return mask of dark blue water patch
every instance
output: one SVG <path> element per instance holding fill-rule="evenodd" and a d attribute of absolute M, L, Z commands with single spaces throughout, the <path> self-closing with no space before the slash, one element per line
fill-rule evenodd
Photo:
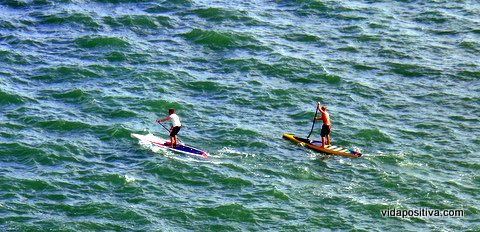
<path fill-rule="evenodd" d="M 267 62 L 259 62 L 255 64 L 252 68 L 254 70 L 259 70 L 264 76 L 271 77 L 280 77 L 291 78 L 292 76 L 296 76 L 307 75 L 311 73 L 322 73 L 324 72 L 322 68 L 310 61 L 305 59 L 300 59 L 289 57 L 285 57 L 278 60 L 278 61 L 266 63 Z"/>
<path fill-rule="evenodd" d="M 466 115 L 452 115 L 452 116 L 447 117 L 453 121 L 462 122 L 467 122 L 476 123 L 480 122 L 480 119 L 476 117 L 470 117 Z"/>
<path fill-rule="evenodd" d="M 464 49 L 465 49 L 465 51 L 473 53 L 480 53 L 480 42 L 472 40 L 462 40 L 464 41 L 460 42 L 458 46 Z"/>
<path fill-rule="evenodd" d="M 238 222 L 240 221 L 244 223 L 255 223 L 254 212 L 250 209 L 240 204 L 234 203 L 226 203 L 228 204 L 223 204 L 215 206 L 209 207 L 199 207 L 194 210 L 201 215 L 218 218 L 224 221 Z"/>
<path fill-rule="evenodd" d="M 225 23 L 231 21 L 231 22 L 249 24 L 255 24 L 255 19 L 248 17 L 248 12 L 240 10 L 234 11 L 228 9 L 215 7 L 210 7 L 206 8 L 202 8 L 191 10 L 190 12 L 186 12 L 183 14 L 187 14 L 191 13 L 196 15 L 209 21 L 216 22 L 221 22 Z"/>
<path fill-rule="evenodd" d="M 369 28 L 376 29 L 382 29 L 386 30 L 390 29 L 388 22 L 380 23 L 383 21 L 378 21 L 380 22 L 370 22 L 367 24 Z"/>
<path fill-rule="evenodd" d="M 177 6 L 176 7 L 165 5 L 167 4 L 163 4 L 161 5 L 149 6 L 143 10 L 145 11 L 145 12 L 154 14 L 163 13 L 170 13 L 177 9 L 182 9 L 181 7 Z"/>
<path fill-rule="evenodd" d="M 414 141 L 419 138 L 427 138 L 431 137 L 431 133 L 423 130 L 411 130 L 407 128 L 403 128 L 405 129 L 399 129 L 398 132 L 401 132 L 402 139 L 413 141 Z"/>
<path fill-rule="evenodd" d="M 223 85 L 217 82 L 213 81 L 203 80 L 205 81 L 195 81 L 185 82 L 184 87 L 185 87 L 192 90 L 197 91 L 203 92 L 211 94 L 225 94 L 231 91 L 233 91 L 236 89 L 232 86 Z"/>
<path fill-rule="evenodd" d="M 442 71 L 418 64 L 396 63 L 398 62 L 386 62 L 385 65 L 389 66 L 391 72 L 398 74 L 405 77 L 420 77 L 427 76 L 431 77 L 434 76 L 438 76 L 442 73 L 440 72 Z"/>
<path fill-rule="evenodd" d="M 27 38 L 28 39 L 23 39 L 15 36 L 13 35 L 3 35 L 5 36 L 0 35 L 0 42 L 10 45 L 11 45 L 11 47 L 19 49 L 24 48 L 41 48 L 47 45 L 45 45 L 45 44 L 36 40 Z M 17 53 L 15 53 L 14 54 L 12 49 L 12 54 L 21 55 Z"/>
<path fill-rule="evenodd" d="M 81 131 L 87 129 L 91 127 L 92 126 L 88 124 L 80 121 L 72 121 L 63 119 L 59 119 L 45 120 L 33 117 L 26 117 L 23 119 L 30 122 L 32 126 L 34 126 L 45 129 L 50 130 L 62 132 L 76 132 Z"/>
<path fill-rule="evenodd" d="M 51 212 L 56 212 L 71 218 L 86 218 L 86 220 L 74 223 L 72 225 L 80 230 L 97 230 L 101 228 L 114 231 L 125 230 L 131 231 L 133 228 L 126 223 L 135 220 L 142 224 L 149 223 L 148 219 L 132 208 L 127 208 L 119 204 L 105 201 L 97 201 L 95 202 L 79 200 L 74 203 L 57 204 L 59 205 L 44 203 L 39 203 L 39 208 L 44 211 Z M 105 222 L 104 219 L 110 219 L 109 222 Z M 90 218 L 92 215 L 97 215 L 97 217 Z M 100 220 L 96 219 L 99 217 L 103 218 Z M 55 207 L 59 207 L 56 210 Z"/>
<path fill-rule="evenodd" d="M 35 161 L 34 161 L 36 157 L 44 156 L 46 154 L 45 151 L 34 146 L 27 144 L 23 144 L 19 142 L 13 143 L 0 143 L 0 146 L 5 153 L 10 155 L 4 155 L 0 158 L 2 162 L 11 163 L 10 167 L 19 167 L 24 168 L 23 165 L 29 165 L 27 166 L 33 165 Z"/>
<path fill-rule="evenodd" d="M 100 3 L 104 3 L 119 4 L 137 3 L 141 3 L 150 2 L 150 0 L 92 0 L 92 1 Z"/>
<path fill-rule="evenodd" d="M 127 66 L 119 65 L 115 64 L 97 63 L 98 64 L 93 64 L 86 66 L 78 66 L 79 72 L 81 73 L 86 72 L 85 77 L 97 78 L 100 77 L 110 77 L 108 78 L 104 78 L 105 82 L 104 83 L 109 87 L 114 87 L 114 85 L 118 85 L 119 81 L 110 81 L 112 80 L 116 80 L 115 77 L 123 81 L 129 80 L 130 81 L 135 79 L 131 77 L 137 77 L 132 74 L 132 70 Z M 88 78 L 83 81 L 87 82 Z M 95 55 L 95 59 L 99 58 Z M 74 79 L 76 78 L 71 78 Z"/>
<path fill-rule="evenodd" d="M 3 90 L 0 90 L 0 105 L 4 106 L 9 105 L 16 105 L 24 103 L 28 100 L 19 95 L 7 92 Z"/>
<path fill-rule="evenodd" d="M 131 28 L 137 28 L 154 29 L 158 29 L 158 27 L 155 21 L 152 17 L 145 15 L 125 15 L 117 18 L 113 18 L 109 17 L 104 18 L 104 22 L 112 26 L 115 26 Z"/>
<path fill-rule="evenodd" d="M 250 107 L 248 108 L 254 107 L 254 102 L 256 106 L 257 105 L 255 100 L 248 97 L 244 96 L 237 96 L 228 100 L 228 103 L 234 105 L 241 107 Z"/>
<path fill-rule="evenodd" d="M 20 136 L 17 134 L 11 132 L 18 131 L 16 132 L 23 130 L 27 128 L 27 126 L 25 125 L 20 124 L 12 122 L 4 122 L 0 123 L 0 128 L 2 128 L 1 132 L 0 130 L 1 138 L 8 139 L 18 139 Z"/>
<path fill-rule="evenodd" d="M 165 28 L 173 28 L 174 21 L 170 17 L 166 16 L 161 16 L 139 15 L 126 15 L 119 17 L 115 18 L 108 16 L 103 18 L 103 22 L 113 28 L 119 30 L 128 29 L 136 33 L 140 36 L 146 36 L 154 34 L 158 34 L 160 29 Z"/>
<path fill-rule="evenodd" d="M 351 25 L 353 26 L 348 26 L 340 28 L 339 31 L 342 33 L 344 33 L 348 35 L 357 34 L 363 32 L 363 28 L 359 26 L 355 25 Z"/>
<path fill-rule="evenodd" d="M 58 99 L 65 99 L 82 100 L 83 97 L 84 99 L 85 92 L 78 88 L 73 89 L 64 91 L 55 91 L 52 93 L 51 94 L 53 98 Z M 51 92 L 53 91 L 49 91 L 47 92 Z"/>
<path fill-rule="evenodd" d="M 354 63 L 353 62 L 352 67 L 355 68 L 357 70 L 363 71 L 376 70 L 379 68 L 372 66 L 364 64 Z"/>
<path fill-rule="evenodd" d="M 16 0 L 6 0 L 2 1 L 2 3 L 9 7 L 16 8 L 14 9 L 19 9 L 26 8 L 30 6 L 31 5 L 27 2 Z M 34 2 L 43 3 L 41 2 L 45 3 L 47 2 L 45 1 L 38 0 Z"/>
<path fill-rule="evenodd" d="M 113 96 L 106 96 L 102 93 L 94 91 L 85 91 L 78 89 L 74 89 L 72 90 L 68 90 L 64 92 L 54 93 L 53 96 L 56 100 L 65 103 L 72 104 L 74 105 L 67 105 L 67 107 L 75 107 L 76 109 L 89 114 L 89 115 L 93 115 L 100 116 L 106 119 L 115 119 L 135 117 L 137 115 L 135 111 L 135 107 L 127 109 L 124 104 L 133 100 L 131 97 Z"/>
<path fill-rule="evenodd" d="M 53 185 L 50 183 L 40 179 L 18 179 L 15 181 L 16 183 L 17 188 L 22 189 L 27 189 L 31 191 L 40 191 L 38 192 L 47 191 L 53 191 L 58 189 Z"/>
<path fill-rule="evenodd" d="M 192 1 L 186 0 L 163 0 L 163 1 L 156 3 L 158 2 L 150 2 L 148 6 L 145 7 L 144 11 L 150 13 L 154 14 L 167 13 L 173 13 L 184 12 L 186 8 L 187 9 L 191 8 L 193 5 Z"/>
<path fill-rule="evenodd" d="M 325 3 L 316 1 L 308 0 L 302 0 L 300 1 L 280 1 L 279 4 L 282 7 L 288 7 L 293 9 L 297 12 L 296 13 L 302 16 L 306 16 L 314 14 L 317 15 L 325 15 L 332 9 Z"/>
<path fill-rule="evenodd" d="M 439 36 L 447 36 L 445 37 L 452 36 L 456 36 L 462 33 L 462 32 L 455 28 L 444 28 L 440 29 L 429 29 L 425 31 L 427 32 L 434 35 Z"/>
<path fill-rule="evenodd" d="M 260 61 L 254 58 L 249 58 L 247 59 L 225 59 L 219 60 L 215 63 L 215 67 L 219 72 L 226 73 L 234 73 L 238 71 L 241 72 L 245 73 L 249 73 L 253 68 L 254 67 L 260 63 Z"/>
<path fill-rule="evenodd" d="M 391 138 L 386 134 L 380 130 L 375 128 L 373 129 L 362 129 L 358 131 L 355 135 L 356 139 L 360 141 L 362 141 L 366 143 L 385 143 L 392 144 L 393 142 Z"/>
<path fill-rule="evenodd" d="M 127 109 L 115 109 L 117 110 L 109 111 L 105 112 L 104 114 L 111 117 L 112 118 L 134 118 L 138 116 L 139 115 L 135 112 Z"/>
<path fill-rule="evenodd" d="M 43 61 L 38 57 L 30 54 L 26 54 L 18 53 L 11 51 L 4 51 L 0 50 L 0 63 L 4 63 L 4 67 L 10 67 L 15 68 L 19 67 L 21 65 L 30 65 L 34 63 L 37 64 L 41 64 Z"/>
<path fill-rule="evenodd" d="M 86 67 L 70 66 L 56 66 L 58 67 L 41 68 L 33 70 L 31 74 L 30 79 L 39 81 L 41 82 L 50 84 L 55 83 L 61 83 L 68 82 L 68 83 L 85 81 L 92 78 L 96 78 L 101 77 L 95 72 Z"/>
<path fill-rule="evenodd" d="M 350 38 L 356 41 L 365 43 L 378 42 L 383 41 L 384 39 L 375 34 L 359 34 L 355 36 L 343 36 L 346 38 Z M 353 34 L 351 33 L 350 33 L 348 34 Z"/>
<path fill-rule="evenodd" d="M 408 54 L 401 49 L 392 49 L 389 47 L 385 47 L 378 50 L 377 53 L 379 57 L 389 58 L 398 59 L 407 59 L 412 58 L 411 55 L 412 54 Z"/>
<path fill-rule="evenodd" d="M 354 46 L 345 46 L 337 48 L 338 51 L 342 51 L 347 52 L 356 53 L 360 52 L 359 48 L 358 48 Z"/>
<path fill-rule="evenodd" d="M 452 79 L 458 79 L 466 81 L 472 81 L 480 79 L 480 66 L 472 65 L 462 65 L 461 69 L 456 71 L 458 72 L 456 74 L 451 76 Z"/>
<path fill-rule="evenodd" d="M 145 99 L 138 102 L 140 106 L 141 104 L 142 108 L 146 108 L 149 112 L 158 112 L 160 108 L 161 109 L 165 109 L 165 113 L 167 114 L 167 109 L 172 108 L 173 108 L 178 111 L 181 111 L 184 107 L 181 103 L 171 102 L 167 100 L 159 99 L 153 99 L 155 100 L 149 99 Z"/>
<path fill-rule="evenodd" d="M 175 28 L 176 24 L 176 21 L 173 19 L 167 16 L 153 16 L 154 20 L 155 23 L 161 25 L 162 27 L 169 28 Z"/>
<path fill-rule="evenodd" d="M 88 14 L 84 14 L 76 12 L 77 13 L 73 13 L 66 11 L 60 12 L 53 14 L 47 14 L 47 12 L 42 12 L 36 11 L 28 15 L 37 19 L 38 26 L 49 26 L 49 27 L 53 26 L 58 28 L 67 26 L 76 29 L 98 31 L 102 26 L 93 18 Z"/>
<path fill-rule="evenodd" d="M 235 135 L 236 137 L 238 136 L 248 138 L 256 138 L 260 136 L 259 132 L 250 129 L 246 129 L 237 127 L 235 128 L 218 130 L 219 134 L 225 135 L 228 134 L 231 136 Z"/>
<path fill-rule="evenodd" d="M 327 74 L 308 74 L 310 75 L 302 76 L 293 76 L 290 78 L 288 80 L 293 83 L 306 84 L 315 84 L 319 82 L 319 81 L 323 81 L 327 82 L 328 79 Z"/>
<path fill-rule="evenodd" d="M 222 31 L 206 30 L 198 29 L 194 29 L 186 33 L 179 35 L 190 41 L 202 45 L 212 49 L 217 50 L 236 48 L 240 48 L 243 46 L 257 42 L 253 37 L 246 35 L 234 32 Z"/>
<path fill-rule="evenodd" d="M 94 37 L 90 36 L 83 36 L 85 37 L 78 38 L 73 41 L 80 47 L 89 49 L 96 48 L 107 48 L 124 49 L 129 47 L 130 43 L 120 38 L 116 37 L 110 37 L 98 36 Z"/>
<path fill-rule="evenodd" d="M 343 89 L 349 93 L 354 93 L 357 95 L 370 100 L 377 99 L 381 96 L 385 95 L 385 91 L 380 88 L 376 88 L 367 84 L 363 84 L 358 82 L 351 82 L 349 83 L 344 84 L 346 85 L 342 85 L 342 89 Z"/>
<path fill-rule="evenodd" d="M 232 133 L 230 130 L 225 130 L 221 129 L 223 130 L 218 130 L 210 132 L 209 135 L 213 141 L 219 141 L 215 143 L 215 147 L 219 148 L 224 147 L 234 147 L 242 152 L 248 152 L 252 150 L 256 150 L 260 153 L 262 150 L 269 151 L 270 147 L 258 138 L 253 139 L 245 135 L 240 135 Z M 230 139 L 224 139 L 228 137 Z"/>
<path fill-rule="evenodd" d="M 322 80 L 331 85 L 337 85 L 341 83 L 342 82 L 342 78 L 340 76 L 332 74 L 312 74 L 308 75 L 313 77 L 310 78 L 318 80 Z"/>
<path fill-rule="evenodd" d="M 323 42 L 321 42 L 321 40 L 318 36 L 310 34 L 295 33 L 291 33 L 289 34 L 283 35 L 284 38 L 290 41 L 297 42 L 302 42 L 307 43 L 314 42 L 319 46 L 323 46 L 327 45 Z"/>
<path fill-rule="evenodd" d="M 1 31 L 6 30 L 13 30 L 18 29 L 18 25 L 15 24 L 11 22 L 1 19 L 0 20 L 0 29 Z"/>
<path fill-rule="evenodd" d="M 441 24 L 446 23 L 449 21 L 447 16 L 445 16 L 442 12 L 435 10 L 428 10 L 430 11 L 425 11 L 413 18 L 413 20 L 420 23 L 429 24 Z"/>
<path fill-rule="evenodd" d="M 278 200 L 287 202 L 290 201 L 290 197 L 283 191 L 281 191 L 278 189 L 274 187 L 271 187 L 267 189 L 260 190 L 254 193 L 254 195 L 269 197 L 273 197 L 273 198 Z M 283 216 L 287 216 L 289 215 L 285 215 Z M 286 213 L 285 211 L 284 213 Z"/>
<path fill-rule="evenodd" d="M 151 83 L 156 83 L 153 88 L 156 93 L 167 93 L 168 91 L 167 89 L 170 83 L 166 82 L 169 80 L 174 80 L 178 77 L 174 74 L 166 71 L 160 70 L 149 70 L 147 71 L 143 71 L 139 73 L 134 75 L 136 80 L 144 84 L 142 85 L 137 84 L 135 85 L 127 86 L 126 89 L 134 93 L 140 93 L 149 88 L 145 86 L 153 87 Z"/>
<path fill-rule="evenodd" d="M 376 11 L 368 10 L 368 8 L 362 9 L 358 8 L 354 9 L 347 6 L 347 4 L 343 4 L 338 2 L 320 2 L 312 0 L 304 0 L 302 1 L 297 1 L 293 4 L 287 4 L 287 6 L 294 6 L 296 13 L 301 16 L 311 16 L 313 15 L 328 19 L 333 19 L 345 21 L 362 21 L 368 19 L 367 15 L 371 14 Z"/>
<path fill-rule="evenodd" d="M 291 99 L 292 95 L 294 95 L 297 91 L 299 89 L 295 88 L 280 88 L 276 89 L 272 89 L 268 91 L 269 95 L 269 99 L 272 104 L 274 104 L 281 99 L 284 99 L 284 101 L 280 101 L 283 103 L 291 103 L 290 101 L 286 101 L 285 99 Z M 274 96 L 270 98 L 270 94 Z M 267 102 L 269 101 L 264 101 Z M 287 104 L 290 105 L 292 104 Z"/>
<path fill-rule="evenodd" d="M 107 126 L 101 125 L 92 127 L 92 129 L 95 134 L 100 140 L 105 141 L 115 141 L 119 139 L 131 140 L 131 131 L 120 124 L 115 124 L 113 125 Z"/>
<path fill-rule="evenodd" d="M 105 55 L 105 59 L 111 62 L 117 62 L 126 61 L 127 59 L 127 55 L 121 52 L 118 51 L 114 51 Z"/>
<path fill-rule="evenodd" d="M 240 191 L 245 188 L 253 187 L 254 185 L 255 184 L 248 180 L 244 177 L 224 176 L 212 176 L 212 178 L 216 180 L 216 185 L 220 185 L 217 187 L 221 189 L 225 189 L 234 190 L 232 191 L 238 190 Z"/>

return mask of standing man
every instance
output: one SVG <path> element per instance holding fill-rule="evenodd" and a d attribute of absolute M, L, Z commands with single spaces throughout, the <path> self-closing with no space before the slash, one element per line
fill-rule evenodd
<path fill-rule="evenodd" d="M 323 125 L 321 131 L 322 144 L 322 148 L 326 145 L 330 145 L 330 136 L 329 134 L 331 130 L 331 124 L 329 114 L 327 111 L 327 107 L 325 106 L 321 106 L 320 102 L 318 102 L 317 105 L 317 109 L 321 112 L 322 116 L 320 117 L 315 118 L 315 120 L 321 120 L 323 121 Z"/>
<path fill-rule="evenodd" d="M 169 116 L 168 116 L 165 118 L 158 120 L 155 121 L 157 122 L 161 122 L 169 120 L 172 120 L 172 125 L 170 129 L 170 147 L 173 148 L 176 146 L 177 142 L 177 135 L 181 128 L 181 123 L 179 118 L 177 114 L 175 114 L 175 112 L 173 108 L 170 108 L 169 111 Z"/>

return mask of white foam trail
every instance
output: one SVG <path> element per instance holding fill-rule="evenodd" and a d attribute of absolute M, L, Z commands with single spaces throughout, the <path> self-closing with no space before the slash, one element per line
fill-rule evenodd
<path fill-rule="evenodd" d="M 218 165 L 219 164 L 223 164 L 223 162 L 213 161 L 212 162 L 211 158 L 221 158 L 221 156 L 215 156 L 209 155 L 207 159 L 202 159 L 179 155 L 165 148 L 153 145 L 148 140 L 148 139 L 153 140 L 157 138 L 152 134 L 150 133 L 146 135 L 145 136 L 146 139 L 139 139 L 139 144 L 145 149 L 150 150 L 155 153 L 164 155 L 164 156 L 168 158 L 185 162 L 186 162 L 209 163 Z"/>
<path fill-rule="evenodd" d="M 219 154 L 226 155 L 237 155 L 244 156 L 246 158 L 250 157 L 254 158 L 256 155 L 257 154 L 243 152 L 237 151 L 229 147 L 224 147 L 218 151 Z"/>
<path fill-rule="evenodd" d="M 198 163 L 204 163 L 213 164 L 217 165 L 224 164 L 224 162 L 214 161 L 209 158 L 212 156 L 208 156 L 210 157 L 206 159 L 200 158 L 189 157 L 177 156 L 168 156 L 168 158 L 185 162 Z"/>

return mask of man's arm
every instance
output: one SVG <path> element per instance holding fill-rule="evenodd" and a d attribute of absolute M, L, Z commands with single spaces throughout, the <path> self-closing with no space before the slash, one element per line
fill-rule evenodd
<path fill-rule="evenodd" d="M 157 122 L 161 122 L 166 121 L 171 119 L 171 117 L 170 116 L 166 116 L 168 117 L 158 120 L 155 121 Z"/>
<path fill-rule="evenodd" d="M 326 112 L 321 109 L 321 105 L 319 101 L 317 104 L 317 107 L 318 111 L 322 112 L 320 113 L 324 113 Z"/>

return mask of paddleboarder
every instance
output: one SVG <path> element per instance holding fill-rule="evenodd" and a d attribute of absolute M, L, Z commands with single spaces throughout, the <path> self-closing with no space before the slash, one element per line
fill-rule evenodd
<path fill-rule="evenodd" d="M 179 118 L 177 114 L 175 114 L 175 110 L 172 108 L 170 108 L 169 111 L 169 115 L 166 117 L 162 119 L 155 121 L 159 123 L 165 121 L 170 120 L 172 121 L 172 125 L 170 129 L 170 147 L 173 148 L 176 146 L 177 142 L 177 135 L 181 128 L 181 123 Z"/>
<path fill-rule="evenodd" d="M 321 111 L 322 116 L 320 117 L 316 117 L 315 120 L 322 120 L 323 122 L 322 128 L 321 131 L 322 144 L 322 148 L 326 145 L 330 145 L 330 136 L 329 134 L 331 130 L 331 125 L 329 113 L 327 111 L 327 107 L 325 106 L 321 106 L 320 102 L 317 103 L 317 108 L 320 113 Z"/>

